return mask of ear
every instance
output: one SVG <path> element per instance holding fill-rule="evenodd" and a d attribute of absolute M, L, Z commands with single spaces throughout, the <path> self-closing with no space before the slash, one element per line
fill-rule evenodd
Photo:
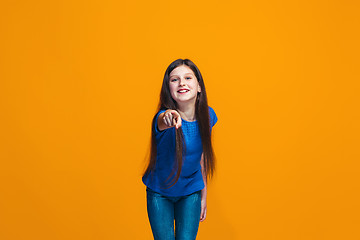
<path fill-rule="evenodd" d="M 201 88 L 199 84 L 198 87 L 198 92 L 201 92 Z"/>

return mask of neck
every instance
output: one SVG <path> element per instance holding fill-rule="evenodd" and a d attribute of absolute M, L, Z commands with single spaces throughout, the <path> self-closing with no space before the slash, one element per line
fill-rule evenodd
<path fill-rule="evenodd" d="M 187 121 L 195 121 L 195 103 L 191 102 L 192 103 L 178 103 L 178 108 L 177 110 L 182 118 Z"/>

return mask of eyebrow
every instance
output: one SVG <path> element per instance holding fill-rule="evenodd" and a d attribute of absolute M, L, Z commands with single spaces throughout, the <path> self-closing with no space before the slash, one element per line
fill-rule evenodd
<path fill-rule="evenodd" d="M 184 74 L 184 75 L 191 74 L 189 75 L 194 75 L 194 74 L 189 72 Z M 177 75 L 171 75 L 170 78 L 175 76 L 179 76 Z"/>

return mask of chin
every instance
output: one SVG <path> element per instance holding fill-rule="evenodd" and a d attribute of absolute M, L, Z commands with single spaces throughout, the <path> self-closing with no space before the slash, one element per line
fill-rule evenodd
<path fill-rule="evenodd" d="M 185 102 L 183 103 L 190 102 L 195 102 L 196 100 L 196 98 L 190 98 L 182 99 L 184 98 L 180 98 L 176 99 L 176 102 Z"/>

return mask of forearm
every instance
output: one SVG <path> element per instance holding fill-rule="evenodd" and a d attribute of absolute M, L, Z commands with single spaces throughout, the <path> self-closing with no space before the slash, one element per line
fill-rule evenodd
<path fill-rule="evenodd" d="M 205 182 L 205 186 L 201 191 L 201 198 L 202 200 L 206 200 L 207 196 L 207 187 Z"/>
<path fill-rule="evenodd" d="M 204 165 L 204 161 L 203 154 L 202 154 L 200 163 L 201 165 L 201 169 L 203 180 L 205 186 L 201 191 L 201 198 L 202 200 L 206 200 L 207 194 L 207 178 L 205 172 Z"/>
<path fill-rule="evenodd" d="M 206 216 L 207 208 L 207 179 L 206 172 L 204 166 L 204 160 L 203 155 L 202 153 L 201 162 L 200 160 L 202 175 L 205 187 L 201 190 L 201 207 L 200 220 L 201 222 L 205 220 Z"/>

